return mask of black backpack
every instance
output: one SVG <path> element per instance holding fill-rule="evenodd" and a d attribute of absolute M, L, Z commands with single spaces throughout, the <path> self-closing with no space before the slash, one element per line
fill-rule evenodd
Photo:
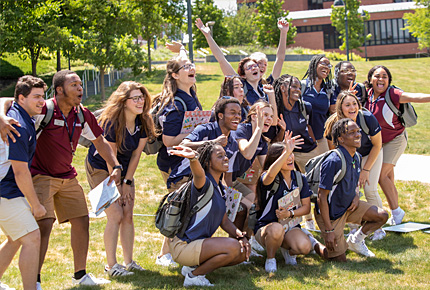
<path fill-rule="evenodd" d="M 192 217 L 195 214 L 208 204 L 212 197 L 214 192 L 214 188 L 212 182 L 209 183 L 209 187 L 205 194 L 200 198 L 196 204 L 192 205 L 190 203 L 192 180 L 189 180 L 178 189 L 165 195 L 161 201 L 157 210 L 155 218 L 155 225 L 159 230 L 161 234 L 169 238 L 177 236 L 182 238 Z"/>

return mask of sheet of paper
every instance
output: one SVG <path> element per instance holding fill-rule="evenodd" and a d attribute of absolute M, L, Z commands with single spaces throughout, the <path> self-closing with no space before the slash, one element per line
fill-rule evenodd
<path fill-rule="evenodd" d="M 181 131 L 180 134 L 188 134 L 192 132 L 198 125 L 208 123 L 210 119 L 211 115 L 211 111 L 203 111 L 197 110 L 195 111 L 186 111 L 185 113 Z"/>
<path fill-rule="evenodd" d="M 229 187 L 225 189 L 226 197 L 226 212 L 228 217 L 230 221 L 234 222 L 240 203 L 240 201 L 242 197 L 242 193 L 234 189 L 234 188 Z"/>
<path fill-rule="evenodd" d="M 384 227 L 383 229 L 386 231 L 400 232 L 404 233 L 421 230 L 428 228 L 430 228 L 430 224 L 426 224 L 410 222 L 408 222 L 406 223 L 394 226 Z"/>
<path fill-rule="evenodd" d="M 107 185 L 109 178 L 108 176 L 104 181 L 99 184 L 99 185 L 89 192 L 88 197 L 90 201 L 92 209 L 96 216 L 98 216 L 107 208 L 120 197 L 120 195 L 115 183 L 114 181 L 109 185 Z"/>

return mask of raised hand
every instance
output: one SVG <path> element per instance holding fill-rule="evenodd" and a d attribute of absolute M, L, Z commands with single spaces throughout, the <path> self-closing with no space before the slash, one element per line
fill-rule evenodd
<path fill-rule="evenodd" d="M 282 115 L 281 113 L 280 118 L 278 118 L 278 122 L 277 124 L 281 129 L 285 131 L 286 129 L 286 123 L 283 117 L 283 113 Z"/>
<path fill-rule="evenodd" d="M 200 31 L 205 35 L 210 35 L 210 28 L 204 25 L 201 19 L 199 18 L 197 18 L 195 22 L 195 24 Z"/>
<path fill-rule="evenodd" d="M 171 52 L 175 53 L 179 53 L 181 49 L 182 48 L 184 47 L 183 44 L 177 41 L 172 41 L 172 43 L 166 43 L 165 47 L 171 51 Z"/>
<path fill-rule="evenodd" d="M 168 150 L 168 152 L 169 154 L 174 155 L 181 157 L 188 158 L 186 159 L 191 159 L 195 157 L 197 153 L 195 151 L 188 147 L 177 145 L 179 146 L 174 146 L 173 149 Z"/>
<path fill-rule="evenodd" d="M 355 95 L 359 92 L 356 90 L 355 89 L 358 84 L 359 83 L 355 83 L 355 84 L 354 86 L 352 81 L 351 80 L 348 91 L 353 94 Z"/>
<path fill-rule="evenodd" d="M 263 91 L 267 94 L 270 95 L 268 94 L 273 94 L 274 96 L 274 90 L 273 86 L 269 84 L 265 84 L 263 87 Z"/>
<path fill-rule="evenodd" d="M 277 23 L 278 28 L 282 31 L 288 32 L 289 30 L 289 24 L 288 20 L 284 18 L 280 18 Z"/>

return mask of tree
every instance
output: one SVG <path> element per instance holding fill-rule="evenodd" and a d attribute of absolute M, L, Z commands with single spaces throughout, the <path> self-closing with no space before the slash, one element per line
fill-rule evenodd
<path fill-rule="evenodd" d="M 193 26 L 197 18 L 199 18 L 205 23 L 212 21 L 216 22 L 211 28 L 213 35 L 214 40 L 221 46 L 228 44 L 228 32 L 224 24 L 223 17 L 223 11 L 214 5 L 214 0 L 196 0 L 192 9 L 192 16 Z M 207 43 L 205 38 L 202 33 L 195 33 L 194 38 L 196 48 L 207 47 Z"/>
<path fill-rule="evenodd" d="M 141 34 L 143 38 L 147 40 L 148 66 L 149 71 L 151 71 L 151 51 L 150 49 L 152 41 L 155 36 L 160 36 L 161 32 L 166 31 L 169 25 L 176 27 L 181 27 L 182 18 L 185 10 L 184 4 L 182 0 L 136 0 L 132 1 L 134 10 L 138 29 L 137 34 Z"/>
<path fill-rule="evenodd" d="M 134 13 L 128 1 L 124 0 L 74 0 L 69 2 L 69 12 L 73 15 L 78 15 L 81 26 L 78 29 L 75 25 L 76 33 L 70 41 L 73 45 L 70 49 L 74 57 L 82 59 L 98 67 L 100 75 L 101 99 L 105 100 L 104 79 L 105 71 L 110 66 L 120 69 L 126 67 L 131 67 L 135 73 L 139 72 L 144 63 L 145 56 L 139 45 L 134 42 L 136 35 L 132 35 L 137 31 L 136 24 L 133 20 Z"/>
<path fill-rule="evenodd" d="M 404 18 L 408 20 L 405 28 L 411 32 L 413 36 L 418 38 L 419 49 L 423 49 L 425 48 L 430 49 L 430 0 L 416 0 L 417 6 L 422 4 L 423 8 L 415 9 L 415 13 L 405 13 Z"/>
<path fill-rule="evenodd" d="M 347 11 L 348 29 L 348 39 L 349 49 L 351 52 L 354 48 L 360 51 L 362 50 L 358 48 L 363 45 L 364 42 L 363 21 L 368 20 L 370 17 L 367 11 L 366 16 L 362 18 L 358 9 L 362 1 L 352 0 L 344 0 L 346 7 Z M 346 50 L 346 40 L 345 19 L 344 21 L 345 13 L 345 7 L 332 7 L 332 11 L 331 18 L 332 24 L 340 34 L 339 38 L 343 42 L 339 48 L 341 50 Z"/>
<path fill-rule="evenodd" d="M 256 39 L 254 30 L 250 29 L 250 27 L 254 27 L 255 23 L 256 9 L 254 5 L 250 6 L 244 5 L 234 13 L 228 13 L 224 20 L 230 36 L 228 45 L 248 45 L 254 43 Z"/>
<path fill-rule="evenodd" d="M 63 2 L 50 0 L 22 0 L 14 1 L 6 0 L 0 2 L 0 54 L 6 52 L 17 52 L 22 59 L 30 58 L 32 65 L 32 75 L 37 76 L 36 67 L 41 51 L 45 49 L 52 49 L 58 41 L 68 37 L 68 31 L 56 25 L 58 17 L 61 15 L 60 10 Z"/>
<path fill-rule="evenodd" d="M 277 22 L 279 18 L 287 18 L 289 12 L 282 9 L 283 1 L 275 0 L 258 0 L 257 3 L 258 12 L 255 21 L 255 23 L 258 28 L 256 32 L 258 41 L 261 45 L 266 46 L 275 46 L 279 44 L 280 35 L 279 30 L 277 27 Z M 294 43 L 294 38 L 296 35 L 297 28 L 292 25 L 291 20 L 288 20 L 290 24 L 290 28 L 288 32 L 287 45 Z"/>

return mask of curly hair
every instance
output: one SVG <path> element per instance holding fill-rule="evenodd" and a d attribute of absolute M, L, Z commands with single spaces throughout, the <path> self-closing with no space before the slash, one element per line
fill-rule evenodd
<path fill-rule="evenodd" d="M 116 138 L 116 144 L 119 152 L 123 152 L 127 149 L 125 144 L 123 143 L 126 130 L 126 117 L 125 104 L 130 95 L 133 90 L 140 90 L 144 97 L 144 101 L 143 112 L 136 117 L 140 119 L 142 126 L 141 131 L 144 130 L 149 139 L 153 139 L 155 135 L 154 125 L 153 120 L 149 112 L 151 105 L 151 97 L 147 89 L 142 84 L 132 81 L 127 81 L 120 84 L 120 85 L 112 94 L 107 101 L 103 111 L 100 116 L 99 121 L 100 125 L 107 131 L 114 127 Z"/>
<path fill-rule="evenodd" d="M 345 90 L 340 92 L 337 98 L 336 105 L 336 112 L 329 117 L 326 121 L 325 123 L 325 127 L 324 136 L 330 136 L 332 132 L 332 130 L 334 123 L 341 119 L 347 118 L 344 114 L 342 110 L 342 105 L 346 97 L 353 97 L 356 101 L 358 105 L 359 110 L 361 110 L 362 106 L 356 95 L 348 91 Z"/>
<path fill-rule="evenodd" d="M 388 76 L 389 82 L 388 86 L 390 86 L 392 81 L 392 75 L 389 69 L 386 67 L 382 65 L 377 65 L 373 67 L 369 70 L 367 77 L 367 81 L 364 82 L 365 86 L 369 89 L 372 88 L 371 80 L 373 75 L 376 70 L 380 68 L 384 69 Z"/>
<path fill-rule="evenodd" d="M 250 61 L 256 62 L 254 63 L 257 64 L 257 62 L 256 60 L 251 58 L 252 57 L 245 57 L 239 62 L 238 69 L 237 73 L 238 71 L 239 76 L 244 77 L 245 75 L 245 64 Z"/>
<path fill-rule="evenodd" d="M 225 112 L 225 110 L 228 104 L 232 103 L 237 104 L 240 106 L 240 102 L 236 98 L 227 96 L 217 100 L 214 106 L 215 106 L 215 115 L 216 121 L 219 121 L 219 117 L 218 114 L 220 113 L 224 114 Z"/>
<path fill-rule="evenodd" d="M 347 132 L 347 127 L 349 122 L 354 122 L 352 119 L 348 118 L 343 118 L 345 119 L 341 119 L 335 122 L 333 126 L 331 135 L 332 135 L 333 143 L 337 148 L 340 144 L 339 143 L 339 137 Z"/>

